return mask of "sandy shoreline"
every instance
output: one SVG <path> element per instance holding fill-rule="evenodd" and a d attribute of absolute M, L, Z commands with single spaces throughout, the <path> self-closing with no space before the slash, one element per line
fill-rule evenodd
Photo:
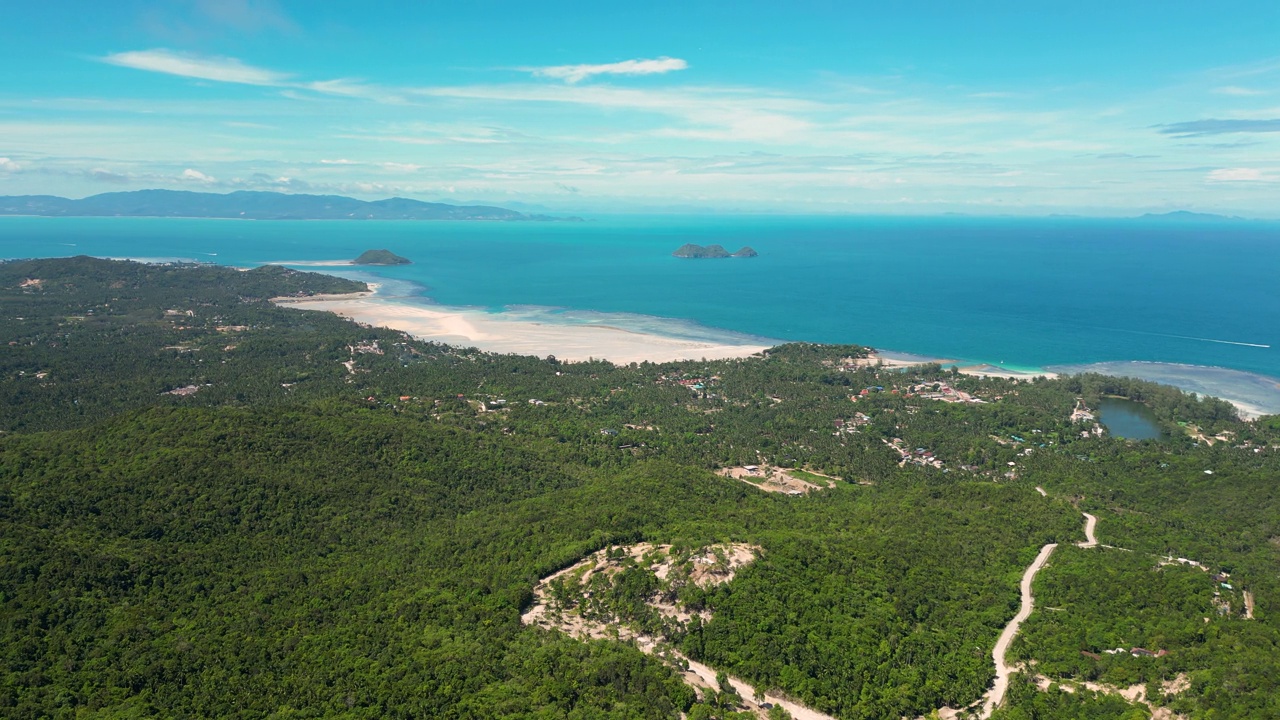
<path fill-rule="evenodd" d="M 682 339 L 600 324 L 557 324 L 524 319 L 517 314 L 491 313 L 473 309 L 405 304 L 376 297 L 376 289 L 372 293 L 272 299 L 279 305 L 308 310 L 328 311 L 364 324 L 404 331 L 417 338 L 465 347 L 475 347 L 485 351 L 543 357 L 551 355 L 565 361 L 608 360 L 616 364 L 747 357 L 771 347 L 767 344 L 731 343 Z"/>
<path fill-rule="evenodd" d="M 1043 377 L 1051 379 L 1059 377 L 1057 373 L 1041 370 L 1024 370 L 1012 369 L 986 364 L 963 366 L 958 368 L 960 373 L 979 377 L 985 377 L 1022 380 Z"/>
<path fill-rule="evenodd" d="M 265 265 L 277 265 L 289 267 L 353 267 L 357 268 L 364 267 L 383 267 L 380 265 L 360 265 L 351 260 L 308 261 L 296 260 L 287 260 L 262 263 Z"/>
<path fill-rule="evenodd" d="M 771 344 L 730 343 L 685 339 L 602 324 L 558 324 L 529 319 L 519 312 L 491 313 L 475 309 L 411 304 L 377 296 L 378 285 L 370 284 L 370 292 L 273 298 L 273 303 L 299 309 L 331 312 L 364 324 L 404 331 L 419 339 L 494 352 L 538 356 L 553 355 L 566 362 L 603 359 L 617 364 L 745 357 L 767 350 Z M 900 369 L 932 362 L 951 366 L 957 361 L 875 352 L 856 363 L 861 366 Z M 1052 373 L 1036 373 L 1002 369 L 987 365 L 960 367 L 960 372 L 977 376 L 1027 378 L 1042 375 L 1057 377 Z"/>
<path fill-rule="evenodd" d="M 369 292 L 272 299 L 279 305 L 308 310 L 327 311 L 368 325 L 404 331 L 419 339 L 494 352 L 546 357 L 551 354 L 564 361 L 607 360 L 617 364 L 748 357 L 772 347 L 773 343 L 688 339 L 605 324 L 547 322 L 532 314 L 515 309 L 498 314 L 472 308 L 412 304 L 378 296 L 378 285 L 371 283 Z M 1057 378 L 1064 373 L 1040 369 L 1018 369 L 988 364 L 963 365 L 954 360 L 886 352 L 875 352 L 857 364 L 888 369 L 911 367 L 929 362 L 958 367 L 960 373 L 972 376 L 1024 380 L 1040 377 Z M 1234 404 L 1243 419 L 1253 419 L 1270 413 L 1265 406 L 1220 392 L 1214 395 Z M 1204 388 L 1190 387 L 1170 379 L 1147 378 L 1204 394 Z M 1130 373 L 1103 372 L 1123 376 Z"/>

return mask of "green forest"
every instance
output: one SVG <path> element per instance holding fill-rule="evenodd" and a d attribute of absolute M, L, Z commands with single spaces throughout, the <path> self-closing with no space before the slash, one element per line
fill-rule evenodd
<path fill-rule="evenodd" d="M 496 354 L 432 343 L 321 313 L 274 305 L 270 298 L 365 291 L 362 283 L 270 266 L 247 271 L 204 265 L 157 265 L 83 258 L 0 262 L 0 717 L 701 718 L 751 717 L 736 694 L 688 685 L 679 662 L 620 637 L 587 639 L 521 622 L 540 580 L 602 550 L 646 542 L 686 549 L 733 541 L 759 548 L 757 558 L 722 585 L 676 589 L 640 565 L 603 580 L 573 602 L 753 687 L 837 718 L 923 718 L 979 702 L 995 677 L 991 648 L 1019 607 L 1019 580 L 1045 543 L 1059 544 L 1034 582 L 1035 608 L 1008 652 L 1019 668 L 994 719 L 1149 718 L 1160 707 L 1192 719 L 1280 718 L 1280 417 L 1242 422 L 1229 404 L 1145 382 L 1094 375 L 1024 381 L 970 377 L 933 364 L 894 371 L 863 362 L 869 347 L 789 343 L 747 359 L 622 365 Z M 1150 407 L 1165 434 L 1161 440 L 1124 441 L 1070 415 L 1104 397 L 1125 397 Z M 721 474 L 751 464 L 830 484 L 799 495 L 775 492 Z M 652 607 L 667 595 L 697 612 L 690 623 L 663 623 Z M 1096 516 L 1099 547 L 1085 547 L 1083 512 Z"/>

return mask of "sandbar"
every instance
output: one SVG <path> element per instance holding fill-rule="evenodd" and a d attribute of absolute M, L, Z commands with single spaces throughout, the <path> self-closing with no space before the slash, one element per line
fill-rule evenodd
<path fill-rule="evenodd" d="M 867 357 L 855 359 L 853 365 L 857 367 L 866 367 L 888 369 L 898 369 L 916 367 L 927 364 L 937 364 L 945 366 L 956 363 L 954 360 L 913 355 L 904 353 L 895 353 L 886 351 L 874 350 Z"/>
<path fill-rule="evenodd" d="M 265 265 L 277 265 L 289 267 L 370 267 L 368 266 L 359 265 L 352 260 L 303 261 L 297 260 L 288 260 L 263 263 Z"/>
<path fill-rule="evenodd" d="M 1021 370 L 985 364 L 961 367 L 957 368 L 960 373 L 972 376 L 1021 380 L 1042 377 L 1053 379 L 1059 377 L 1058 373 L 1041 370 Z"/>
<path fill-rule="evenodd" d="M 544 357 L 551 355 L 565 361 L 607 360 L 616 364 L 747 357 L 768 349 L 772 344 L 684 339 L 603 324 L 566 324 L 536 321 L 528 313 L 493 313 L 475 309 L 405 303 L 377 297 L 370 293 L 355 293 L 350 295 L 276 298 L 272 301 L 286 307 L 331 312 L 363 324 L 403 331 L 416 338 L 462 347 L 473 347 L 490 352 Z"/>

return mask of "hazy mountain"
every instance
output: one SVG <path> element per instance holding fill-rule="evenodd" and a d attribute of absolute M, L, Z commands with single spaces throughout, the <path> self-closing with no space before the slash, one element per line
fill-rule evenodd
<path fill-rule="evenodd" d="M 1164 213 L 1148 213 L 1143 215 L 1138 219 L 1179 222 L 1208 222 L 1237 221 L 1245 219 L 1237 216 L 1230 216 L 1181 210 Z"/>
<path fill-rule="evenodd" d="M 464 206 L 423 202 L 399 197 L 369 202 L 343 196 L 327 195 L 286 194 L 273 192 L 241 191 L 223 194 L 165 190 L 142 190 L 138 191 L 104 193 L 77 200 L 51 196 L 0 196 L 0 215 L 169 217 L 269 219 L 481 220 L 495 221 L 552 220 L 578 219 L 527 214 L 504 208 L 489 206 Z"/>

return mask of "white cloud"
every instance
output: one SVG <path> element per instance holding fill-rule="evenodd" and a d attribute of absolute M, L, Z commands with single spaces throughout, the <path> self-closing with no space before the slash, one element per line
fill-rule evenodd
<path fill-rule="evenodd" d="M 87 176 L 94 181 L 121 184 L 129 182 L 135 179 L 135 175 L 128 173 L 123 173 L 104 168 L 94 168 L 87 171 Z"/>
<path fill-rule="evenodd" d="M 180 176 L 180 180 L 196 182 L 207 184 L 211 184 L 216 182 L 215 178 L 192 168 L 186 168 Z"/>
<path fill-rule="evenodd" d="M 513 103 L 535 102 L 571 104 L 606 109 L 624 109 L 665 115 L 689 123 L 687 127 L 665 128 L 628 135 L 622 139 L 653 136 L 715 141 L 754 140 L 795 142 L 801 140 L 800 133 L 811 130 L 817 124 L 808 117 L 836 109 L 825 103 L 751 89 L 693 87 L 674 90 L 643 90 L 605 86 L 556 86 L 523 84 L 513 85 L 442 86 L 415 89 L 417 95 Z M 472 138 L 468 142 L 493 142 Z"/>
<path fill-rule="evenodd" d="M 1207 180 L 1214 182 L 1267 182 L 1276 179 L 1265 174 L 1262 170 L 1255 168 L 1219 168 L 1208 173 Z"/>
<path fill-rule="evenodd" d="M 387 103 L 401 103 L 404 98 L 383 88 L 348 79 L 305 81 L 294 80 L 292 75 L 246 64 L 235 58 L 197 55 L 160 49 L 113 53 L 102 58 L 103 62 L 123 67 L 184 77 L 236 84 L 306 90 L 325 95 L 369 99 Z"/>
<path fill-rule="evenodd" d="M 19 164 L 6 157 L 0 157 L 0 171 L 7 172 L 14 172 L 20 169 Z"/>
<path fill-rule="evenodd" d="M 1215 88 L 1211 91 L 1217 94 L 1232 96 L 1256 96 L 1268 94 L 1265 91 L 1238 86 L 1225 86 Z"/>
<path fill-rule="evenodd" d="M 346 79 L 333 79 L 335 80 L 316 81 L 299 84 L 293 86 L 323 94 L 375 100 L 387 103 L 400 103 L 404 101 L 402 97 L 381 87 L 366 84 L 358 81 Z"/>
<path fill-rule="evenodd" d="M 587 64 L 567 65 L 532 68 L 523 68 L 536 76 L 560 79 L 572 84 L 597 75 L 645 75 L 658 74 L 687 69 L 688 64 L 684 59 L 665 57 L 654 59 L 636 59 L 604 64 Z"/>
<path fill-rule="evenodd" d="M 115 53 L 102 58 L 104 62 L 119 66 L 186 77 L 222 82 L 263 86 L 279 86 L 289 84 L 289 76 L 281 73 L 244 64 L 235 58 L 217 57 L 204 57 L 161 49 Z"/>

